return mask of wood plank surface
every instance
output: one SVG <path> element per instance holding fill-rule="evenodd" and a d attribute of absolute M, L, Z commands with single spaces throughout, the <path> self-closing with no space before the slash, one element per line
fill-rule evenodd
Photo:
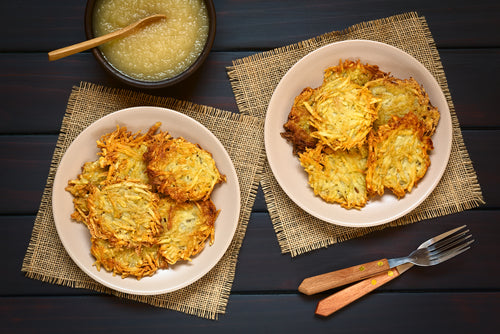
<path fill-rule="evenodd" d="M 500 290 L 500 283 L 497 278 L 500 273 L 497 264 L 498 251 L 496 246 L 497 242 L 495 235 L 497 213 L 491 210 L 473 210 L 413 224 L 404 227 L 390 228 L 386 231 L 373 233 L 365 237 L 344 242 L 339 245 L 316 251 L 292 259 L 287 255 L 281 254 L 268 213 L 253 213 L 240 254 L 233 289 L 235 293 L 277 292 L 296 293 L 301 280 L 308 277 L 385 257 L 398 257 L 407 255 L 421 243 L 438 233 L 466 224 L 470 227 L 471 232 L 475 239 L 472 249 L 461 256 L 439 265 L 431 267 L 414 267 L 389 285 L 381 287 L 379 291 L 388 291 L 400 289 L 415 292 L 422 291 L 459 290 L 465 286 L 470 290 Z M 0 251 L 4 254 L 13 254 L 4 260 L 4 267 L 7 269 L 2 278 L 3 283 L 0 287 L 0 296 L 18 296 L 62 294 L 89 294 L 86 290 L 72 290 L 24 278 L 20 270 L 22 259 L 26 250 L 34 221 L 34 216 L 0 216 L 0 233 L 11 236 L 6 242 L 0 244 Z M 487 274 L 479 274 L 485 272 L 484 267 L 488 268 Z"/>
<path fill-rule="evenodd" d="M 455 293 L 409 293 L 405 292 L 391 293 L 376 292 L 360 300 L 330 317 L 324 318 L 314 315 L 314 310 L 317 299 L 290 294 L 270 295 L 232 295 L 228 305 L 228 312 L 217 321 L 210 321 L 169 311 L 105 296 L 61 297 L 46 297 L 42 298 L 30 297 L 4 298 L 5 305 L 0 306 L 0 321 L 7 333 L 130 333 L 145 332 L 158 333 L 166 327 L 169 332 L 182 333 L 206 332 L 223 333 L 353 333 L 400 332 L 412 334 L 429 333 L 493 333 L 500 323 L 496 310 L 500 293 L 465 292 Z M 402 322 L 397 319 L 406 318 L 409 314 L 415 315 L 411 322 Z M 440 302 L 429 302 L 436 299 Z"/>
<path fill-rule="evenodd" d="M 497 103 L 500 72 L 500 2 L 487 0 L 467 1 L 458 0 L 384 1 L 363 0 L 349 1 L 312 0 L 308 1 L 214 0 L 217 16 L 217 32 L 214 47 L 206 62 L 193 77 L 173 87 L 144 92 L 212 106 L 233 112 L 238 112 L 226 69 L 234 60 L 337 30 L 342 30 L 360 22 L 412 11 L 425 16 L 439 51 L 465 143 L 474 165 L 486 204 L 478 208 L 401 227 L 389 228 L 292 258 L 281 252 L 261 187 L 258 192 L 241 250 L 226 313 L 214 321 L 154 307 L 83 289 L 75 289 L 26 278 L 20 270 L 44 188 L 61 123 L 72 87 L 85 80 L 110 87 L 131 89 L 109 77 L 98 65 L 89 51 L 53 62 L 48 61 L 47 52 L 85 39 L 83 25 L 85 1 L 57 0 L 46 2 L 27 0 L 22 2 L 0 2 L 0 26 L 4 32 L 0 49 L 0 233 L 4 238 L 0 244 L 3 264 L 0 279 L 0 333 L 234 333 L 451 333 L 492 333 L 500 327 L 500 282 L 498 237 L 500 233 L 500 173 L 500 114 Z M 301 295 L 297 290 L 299 283 L 307 277 L 377 259 L 404 256 L 428 238 L 462 224 L 468 224 L 475 239 L 471 249 L 458 257 L 434 267 L 414 267 L 396 279 L 330 317 L 324 318 L 314 315 L 315 303 L 339 289 L 312 296 Z"/>
<path fill-rule="evenodd" d="M 296 42 L 328 32 L 345 29 L 360 22 L 378 19 L 411 11 L 416 11 L 421 15 L 425 16 L 434 37 L 439 47 L 499 47 L 499 39 L 500 23 L 498 19 L 500 5 L 497 1 L 485 0 L 468 1 L 458 0 L 437 1 L 433 0 L 423 0 L 412 2 L 396 0 L 376 1 L 365 0 L 347 1 L 335 1 L 313 0 L 305 1 L 227 0 L 214 0 L 217 13 L 217 31 L 214 47 L 215 51 L 268 49 Z M 31 0 L 20 3 L 4 1 L 0 2 L 0 10 L 4 19 L 0 23 L 2 28 L 9 28 L 9 35 L 0 46 L 1 52 L 14 52 L 19 51 L 30 52 L 34 50 L 46 52 L 79 42 L 85 38 L 83 14 L 85 7 L 85 1 L 54 0 L 49 2 L 43 2 Z M 23 16 L 15 15 L 22 12 Z"/>
<path fill-rule="evenodd" d="M 71 88 L 83 81 L 98 83 L 107 86 L 128 89 L 132 89 L 114 81 L 99 67 L 91 54 L 80 54 L 55 62 L 48 62 L 45 54 L 0 54 L 0 99 L 3 103 L 0 108 L 4 120 L 0 124 L 0 133 L 58 133 Z M 493 113 L 489 111 L 497 108 L 496 97 L 497 78 L 490 73 L 500 73 L 500 49 L 448 50 L 439 51 L 456 111 L 462 127 L 476 127 L 481 126 L 500 127 L 500 113 Z M 210 55 L 207 61 L 195 75 L 184 82 L 171 88 L 147 91 L 150 95 L 171 96 L 179 99 L 212 106 L 232 112 L 238 112 L 238 110 L 227 74 L 226 67 L 232 66 L 232 60 L 242 58 L 254 53 L 250 52 L 218 52 Z M 490 64 L 486 66 L 473 65 L 484 63 Z M 204 85 L 196 84 L 200 80 Z"/>

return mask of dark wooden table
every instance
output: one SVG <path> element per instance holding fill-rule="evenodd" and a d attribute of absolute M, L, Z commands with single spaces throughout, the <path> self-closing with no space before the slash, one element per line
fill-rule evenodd
<path fill-rule="evenodd" d="M 84 290 L 72 289 L 25 278 L 21 266 L 45 184 L 50 162 L 71 88 L 83 80 L 113 87 L 125 87 L 106 75 L 88 51 L 49 64 L 46 52 L 84 39 L 83 22 L 85 0 L 61 0 L 43 1 L 27 0 L 22 2 L 2 1 L 0 5 L 0 25 L 2 33 L 0 48 L 0 247 L 2 273 L 0 277 L 0 333 L 109 332 L 132 333 L 240 332 L 299 333 L 309 332 L 354 333 L 492 333 L 500 327 L 500 272 L 499 268 L 500 216 L 500 112 L 499 108 L 500 46 L 500 2 L 491 0 L 349 1 L 330 0 L 286 1 L 215 1 L 218 18 L 217 36 L 213 50 L 204 66 L 189 80 L 175 87 L 152 92 L 156 95 L 169 96 L 236 112 L 237 108 L 225 68 L 234 59 L 296 42 L 335 30 L 341 30 L 359 22 L 415 10 L 425 16 L 438 47 L 466 144 L 474 164 L 487 204 L 479 208 L 398 228 L 392 228 L 293 258 L 281 254 L 261 190 L 259 191 L 239 258 L 235 280 L 225 314 L 216 322 Z M 326 295 L 306 297 L 297 292 L 297 286 L 304 277 L 386 256 L 405 254 L 428 237 L 462 224 L 468 224 L 476 240 L 472 250 L 439 266 L 413 269 L 401 277 L 331 317 L 325 319 L 313 315 L 316 302 Z"/>

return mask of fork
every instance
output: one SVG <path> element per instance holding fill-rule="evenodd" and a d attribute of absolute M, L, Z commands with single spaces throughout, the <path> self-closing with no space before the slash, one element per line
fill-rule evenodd
<path fill-rule="evenodd" d="M 366 278 L 406 263 L 411 263 L 420 266 L 432 266 L 443 262 L 469 249 L 471 244 L 474 240 L 465 225 L 464 225 L 427 240 L 423 243 L 415 250 L 405 257 L 390 259 L 382 259 L 347 268 L 315 276 L 304 279 L 297 290 L 307 295 L 310 295 L 324 291 Z"/>

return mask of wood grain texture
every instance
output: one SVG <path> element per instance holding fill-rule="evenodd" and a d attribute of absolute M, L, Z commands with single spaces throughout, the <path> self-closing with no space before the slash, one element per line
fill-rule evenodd
<path fill-rule="evenodd" d="M 377 260 L 357 265 L 306 278 L 301 283 L 297 289 L 303 294 L 310 295 L 325 291 L 364 279 L 370 276 L 378 275 L 381 272 L 386 272 L 389 268 L 388 259 L 380 259 Z"/>
<path fill-rule="evenodd" d="M 498 17 L 500 6 L 498 2 L 489 0 L 465 1 L 445 1 L 423 0 L 414 3 L 405 1 L 391 0 L 375 2 L 369 0 L 341 1 L 310 0 L 306 4 L 302 1 L 230 0 L 214 0 L 217 17 L 217 33 L 214 47 L 216 51 L 260 49 L 268 49 L 292 43 L 335 30 L 342 30 L 363 21 L 378 19 L 410 11 L 416 11 L 427 18 L 434 37 L 439 47 L 496 47 L 500 44 L 498 34 L 488 32 L 500 32 L 500 24 Z M 85 36 L 83 16 L 85 5 L 85 1 L 74 1 L 56 0 L 44 3 L 31 0 L 23 2 L 21 8 L 14 2 L 0 2 L 0 9 L 4 19 L 1 24 L 4 28 L 9 27 L 9 39 L 4 39 L 0 47 L 1 52 L 20 51 L 28 52 L 35 50 L 45 52 L 84 40 Z M 15 15 L 21 9 L 23 13 L 22 19 Z"/>
<path fill-rule="evenodd" d="M 302 296 L 292 295 L 231 295 L 228 312 L 217 321 L 210 321 L 165 310 L 142 305 L 107 296 L 3 298 L 0 315 L 0 322 L 5 333 L 51 333 L 58 332 L 87 333 L 92 332 L 115 333 L 157 332 L 164 328 L 177 333 L 189 333 L 201 330 L 206 333 L 332 333 L 333 329 L 341 333 L 387 333 L 388 328 L 384 324 L 384 319 L 408 319 L 408 315 L 419 311 L 418 322 L 393 321 L 389 330 L 411 334 L 430 333 L 448 332 L 461 334 L 470 333 L 490 333 L 500 325 L 497 312 L 499 293 L 470 292 L 446 293 L 375 293 L 353 304 L 348 309 L 344 309 L 326 320 L 312 315 L 317 300 L 312 299 L 304 300 Z M 440 302 L 428 302 L 434 300 Z"/>
<path fill-rule="evenodd" d="M 325 317 L 329 316 L 378 288 L 399 276 L 400 272 L 395 268 L 388 271 L 374 275 L 351 285 L 319 301 L 316 307 L 315 314 L 320 315 Z"/>
<path fill-rule="evenodd" d="M 347 266 L 385 255 L 398 255 L 407 253 L 410 248 L 415 247 L 434 233 L 448 230 L 459 225 L 467 223 L 476 241 L 471 249 L 460 256 L 434 267 L 414 267 L 398 280 L 380 291 L 404 290 L 416 292 L 423 291 L 461 291 L 465 286 L 467 290 L 495 291 L 500 290 L 500 283 L 497 278 L 500 273 L 497 264 L 498 251 L 496 234 L 498 214 L 492 210 L 474 210 L 459 214 L 372 234 L 362 239 L 354 239 L 326 249 L 309 253 L 294 259 L 280 254 L 280 252 L 268 213 L 256 213 L 252 214 L 246 236 L 240 252 L 232 291 L 236 293 L 287 293 L 298 294 L 297 287 L 304 278 Z M 0 234 L 9 236 L 0 246 L 0 252 L 11 255 L 4 259 L 5 270 L 1 279 L 0 296 L 25 296 L 36 295 L 45 296 L 71 294 L 69 295 L 95 294 L 90 291 L 65 288 L 25 278 L 20 270 L 22 260 L 28 244 L 35 217 L 30 215 L 22 216 L 0 215 Z M 477 275 L 478 272 L 484 272 L 483 266 L 488 267 L 488 275 Z M 315 300 L 321 295 L 311 296 Z M 303 295 L 304 300 L 310 298 Z"/>
<path fill-rule="evenodd" d="M 2 103 L 0 110 L 3 117 L 0 123 L 0 133 L 56 133 L 59 129 L 72 86 L 78 85 L 81 80 L 118 88 L 132 89 L 111 79 L 97 63 L 91 53 L 82 53 L 54 62 L 47 61 L 45 53 L 0 53 L 0 99 Z M 496 107 L 495 98 L 496 77 L 490 73 L 500 73 L 500 50 L 492 49 L 449 50 L 444 48 L 440 53 L 457 115 L 462 127 L 500 127 L 500 113 L 489 112 Z M 232 65 L 232 60 L 242 58 L 256 52 L 212 52 L 206 61 L 193 77 L 173 87 L 149 91 L 145 93 L 161 96 L 169 96 L 211 106 L 233 112 L 238 112 L 234 96 L 225 68 Z M 486 62 L 489 66 L 478 66 Z"/>

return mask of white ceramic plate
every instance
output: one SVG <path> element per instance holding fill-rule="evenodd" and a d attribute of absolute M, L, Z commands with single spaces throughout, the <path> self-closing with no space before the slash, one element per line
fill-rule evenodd
<path fill-rule="evenodd" d="M 363 227 L 379 225 L 392 221 L 410 212 L 422 202 L 433 190 L 441 178 L 447 165 L 451 149 L 452 135 L 452 127 L 450 114 L 446 99 L 438 83 L 428 70 L 414 58 L 401 50 L 383 43 L 364 40 L 352 40 L 330 44 L 318 49 L 299 60 L 284 76 L 274 91 L 268 107 L 265 125 L 265 145 L 267 157 L 273 173 L 280 186 L 297 205 L 310 214 L 326 222 L 349 227 Z M 324 70 L 332 66 L 338 65 L 339 60 L 355 60 L 360 59 L 362 63 L 378 65 L 380 69 L 402 79 L 412 77 L 423 86 L 429 96 L 431 103 L 439 109 L 440 119 L 437 129 L 433 136 L 434 150 L 430 153 L 431 164 L 425 176 L 411 193 L 399 200 L 389 192 L 380 197 L 370 200 L 366 206 L 359 210 L 353 209 L 347 210 L 336 204 L 329 204 L 315 196 L 308 183 L 307 176 L 296 156 L 292 155 L 292 146 L 280 136 L 295 97 L 307 86 L 315 88 L 322 83 Z"/>
<path fill-rule="evenodd" d="M 53 188 L 53 210 L 56 228 L 63 245 L 72 259 L 85 273 L 98 282 L 114 290 L 137 295 L 155 295 L 174 291 L 190 284 L 199 279 L 215 266 L 230 245 L 238 223 L 240 207 L 240 191 L 236 172 L 229 156 L 221 143 L 210 131 L 197 121 L 181 113 L 168 109 L 153 107 L 137 107 L 121 110 L 103 117 L 84 130 L 71 144 L 62 158 L 55 177 Z M 221 173 L 225 175 L 228 181 L 217 186 L 212 194 L 212 199 L 217 208 L 221 210 L 215 224 L 215 241 L 212 246 L 206 245 L 204 250 L 189 262 L 179 263 L 166 270 L 160 270 L 151 277 L 145 277 L 140 280 L 130 277 L 123 279 L 102 269 L 98 272 L 93 264 L 95 260 L 90 253 L 90 234 L 84 225 L 71 220 L 70 216 L 73 211 L 72 197 L 65 189 L 69 180 L 77 177 L 84 162 L 96 160 L 98 150 L 95 142 L 104 134 L 114 131 L 117 125 L 124 126 L 132 132 L 140 131 L 145 132 L 157 121 L 162 122 L 161 129 L 167 131 L 174 137 L 181 136 L 194 143 L 198 143 L 207 151 L 211 152 Z"/>

